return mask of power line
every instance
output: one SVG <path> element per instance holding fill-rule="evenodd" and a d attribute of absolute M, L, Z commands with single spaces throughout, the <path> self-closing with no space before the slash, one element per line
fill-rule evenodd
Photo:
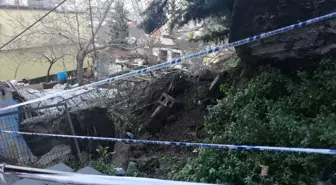
<path fill-rule="evenodd" d="M 27 31 L 34 26 L 39 22 L 42 20 L 51 13 L 55 10 L 60 6 L 66 2 L 68 0 L 64 0 L 56 6 L 47 13 L 40 18 L 28 27 L 25 29 L 20 33 L 14 37 L 6 43 L 0 47 L 0 51 L 2 49 L 10 43 L 14 41 L 17 38 Z"/>

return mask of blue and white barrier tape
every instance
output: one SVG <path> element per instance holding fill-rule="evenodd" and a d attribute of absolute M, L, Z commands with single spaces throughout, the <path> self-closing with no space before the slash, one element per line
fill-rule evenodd
<path fill-rule="evenodd" d="M 306 153 L 317 154 L 331 154 L 336 155 L 336 149 L 328 149 L 308 148 L 304 148 L 282 147 L 260 146 L 237 145 L 221 144 L 192 143 L 184 142 L 158 141 L 150 140 L 123 139 L 119 138 L 92 137 L 94 136 L 80 136 L 68 135 L 54 134 L 34 133 L 24 132 L 20 132 L 4 130 L 0 130 L 0 133 L 5 133 L 21 135 L 40 136 L 61 138 L 78 139 L 94 140 L 101 141 L 119 142 L 126 143 L 136 143 L 147 144 L 160 145 L 183 146 L 193 147 L 206 148 L 228 149 L 243 150 L 265 151 L 284 152 Z"/>
<path fill-rule="evenodd" d="M 86 89 L 90 87 L 93 87 L 113 82 L 118 80 L 127 78 L 133 76 L 135 76 L 146 73 L 173 65 L 181 63 L 181 62 L 205 56 L 209 54 L 221 51 L 227 48 L 239 46 L 272 36 L 292 30 L 298 28 L 318 22 L 332 18 L 336 18 L 336 12 L 335 12 L 319 17 L 315 18 L 295 24 L 278 29 L 268 32 L 260 34 L 247 38 L 231 43 L 213 48 L 211 49 L 194 54 L 188 55 L 181 58 L 174 59 L 170 61 L 165 62 L 145 68 L 138 70 L 133 71 L 115 77 L 109 78 L 96 82 L 82 86 L 72 89 L 48 95 L 43 97 L 6 107 L 0 109 L 0 111 L 6 110 L 33 103 L 39 102 L 45 100 L 71 92 L 77 91 L 82 89 Z"/>

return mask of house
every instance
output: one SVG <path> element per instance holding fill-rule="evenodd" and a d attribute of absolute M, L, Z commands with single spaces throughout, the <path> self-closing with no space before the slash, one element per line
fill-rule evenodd
<path fill-rule="evenodd" d="M 188 40 L 184 38 L 175 38 L 168 35 L 158 34 L 157 35 L 153 34 L 149 35 L 145 34 L 143 30 L 137 27 L 137 22 L 129 22 L 129 33 L 128 40 L 129 48 L 138 48 L 134 50 L 130 50 L 116 49 L 110 50 L 100 51 L 98 56 L 98 60 L 95 64 L 96 71 L 95 72 L 95 76 L 99 78 L 105 78 L 113 74 L 118 73 L 126 69 L 133 69 L 144 65 L 148 66 L 163 62 L 165 62 L 175 58 L 179 58 L 185 55 L 190 54 L 198 50 L 199 44 L 194 42 L 188 42 Z M 101 43 L 106 39 L 101 35 L 97 41 L 99 43 L 101 39 Z"/>
<path fill-rule="evenodd" d="M 106 49 L 108 50 L 99 51 L 98 56 L 98 60 L 95 64 L 95 76 L 98 78 L 104 78 L 132 66 L 133 65 L 129 61 L 137 58 L 141 55 L 142 51 L 138 54 L 136 51 L 132 51 L 123 49 L 111 49 L 113 50 Z M 141 44 L 147 40 L 148 35 L 145 34 L 141 29 L 137 28 L 136 22 L 128 22 L 128 43 L 130 47 L 134 47 L 134 45 Z M 109 33 L 109 29 L 108 25 L 104 25 L 100 30 L 97 35 L 96 42 L 97 45 L 107 45 L 106 41 L 110 40 L 108 33 Z"/>
<path fill-rule="evenodd" d="M 62 0 L 0 0 L 0 5 L 17 6 L 27 6 L 35 8 L 52 8 Z"/>
<path fill-rule="evenodd" d="M 50 66 L 48 60 L 51 59 L 57 59 L 57 62 L 50 68 L 49 73 L 54 74 L 60 71 L 73 71 L 76 67 L 76 60 L 75 60 L 78 44 L 77 33 L 79 33 L 82 38 L 86 38 L 88 33 L 86 31 L 81 17 L 79 17 L 79 29 L 74 29 L 73 25 L 77 25 L 74 13 L 62 11 L 54 11 L 39 23 L 5 47 L 0 52 L 0 81 L 16 79 L 14 80 L 30 79 L 48 75 L 47 74 L 48 69 Z M 24 6 L 0 5 L 0 44 L 1 46 L 7 42 L 31 24 L 50 10 L 50 8 L 41 7 L 43 8 L 32 8 L 28 6 Z M 90 59 L 84 63 L 84 67 L 88 67 L 90 64 Z"/>
<path fill-rule="evenodd" d="M 180 41 L 184 42 L 187 40 L 191 40 L 201 36 L 205 33 L 208 28 L 211 28 L 211 30 L 215 30 L 219 25 L 213 23 L 212 19 L 206 19 L 202 21 L 195 22 L 191 21 L 183 26 L 179 28 L 172 31 L 169 26 L 171 23 L 173 17 L 174 19 L 174 14 L 167 13 L 166 15 L 168 19 L 166 23 L 162 25 L 151 33 L 151 37 L 167 37 L 174 38 Z M 208 65 L 227 61 L 230 58 L 235 54 L 235 48 L 231 47 L 226 50 L 215 53 L 210 54 L 200 59 L 204 65 Z M 183 54 L 189 54 L 199 52 L 217 46 L 218 44 L 223 45 L 228 43 L 227 39 L 224 43 L 197 43 L 191 44 L 187 47 L 192 47 L 188 49 L 191 53 L 187 51 Z M 186 1 L 180 0 L 169 1 L 174 4 L 173 8 L 178 9 L 182 9 L 186 8 Z M 163 56 L 167 55 L 165 51 L 161 52 Z M 147 0 L 140 0 L 143 5 Z M 168 8 L 172 8 L 169 5 Z"/>
<path fill-rule="evenodd" d="M 28 1 L 27 4 L 28 6 L 36 8 L 38 7 L 41 8 L 52 8 L 56 6 L 56 4 L 57 4 L 62 1 L 59 0 L 25 0 Z"/>
<path fill-rule="evenodd" d="M 0 3 L 0 5 L 8 5 L 23 6 L 27 6 L 28 4 L 28 0 L 1 0 Z"/>

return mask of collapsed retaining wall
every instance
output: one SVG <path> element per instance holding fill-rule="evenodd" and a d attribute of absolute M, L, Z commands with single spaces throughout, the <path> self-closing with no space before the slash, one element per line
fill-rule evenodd
<path fill-rule="evenodd" d="M 291 31 L 242 46 L 236 48 L 237 53 L 244 63 L 250 65 L 256 65 L 274 63 L 280 64 L 287 61 L 291 63 L 303 66 L 311 64 L 312 59 L 320 59 L 329 56 L 336 56 L 336 19 L 313 24 L 303 28 Z M 234 12 L 230 36 L 230 42 L 239 40 L 247 37 L 276 29 L 303 21 L 334 12 L 336 5 L 336 0 L 255 0 L 251 1 L 245 0 L 234 0 Z"/>

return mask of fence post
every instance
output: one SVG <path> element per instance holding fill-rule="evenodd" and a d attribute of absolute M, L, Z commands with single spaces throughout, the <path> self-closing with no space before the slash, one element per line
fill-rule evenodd
<path fill-rule="evenodd" d="M 66 116 L 67 116 L 69 125 L 72 133 L 72 135 L 76 135 L 72 122 L 69 112 L 69 109 L 66 103 L 64 104 L 65 108 Z M 79 158 L 81 164 L 83 164 L 84 161 L 83 161 L 79 146 L 78 141 L 75 137 L 74 140 L 74 141 L 77 152 L 77 154 Z"/>

